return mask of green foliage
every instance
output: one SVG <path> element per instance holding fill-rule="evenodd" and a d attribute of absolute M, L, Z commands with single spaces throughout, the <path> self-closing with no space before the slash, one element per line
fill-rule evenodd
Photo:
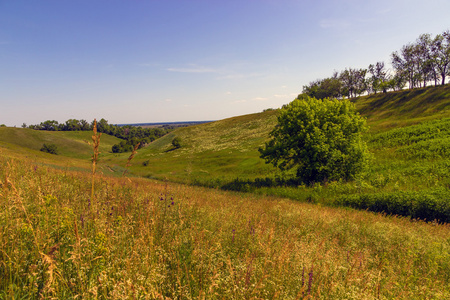
<path fill-rule="evenodd" d="M 418 191 L 405 191 L 365 194 L 361 194 L 342 196 L 336 201 L 336 204 L 366 210 L 377 212 L 381 212 L 394 215 L 408 216 L 414 219 L 419 219 L 432 221 L 437 220 L 441 222 L 450 222 L 450 201 L 447 200 L 450 198 L 450 192 L 446 189 L 442 188 L 438 189 Z"/>
<path fill-rule="evenodd" d="M 58 153 L 57 145 L 53 144 L 45 144 L 44 142 L 42 149 L 41 147 L 40 151 L 48 153 L 57 155 Z"/>
<path fill-rule="evenodd" d="M 450 137 L 450 118 L 444 118 L 442 119 L 430 121 L 419 124 L 401 128 L 395 128 L 388 131 L 375 134 L 369 137 L 369 142 L 376 147 L 396 147 L 415 144 L 420 142 Z"/>
<path fill-rule="evenodd" d="M 443 119 L 430 121 L 415 125 L 402 128 L 393 129 L 386 132 L 375 134 L 369 137 L 369 143 L 375 148 L 395 148 L 395 152 L 403 157 L 410 159 L 428 159 L 445 158 L 450 155 L 450 118 L 445 118 Z"/>
<path fill-rule="evenodd" d="M 174 148 L 177 149 L 181 147 L 181 145 L 182 141 L 180 137 L 179 138 L 178 136 L 174 138 L 171 143 Z"/>
<path fill-rule="evenodd" d="M 342 97 L 342 93 L 343 85 L 342 81 L 337 77 L 336 73 L 334 77 L 317 80 L 309 83 L 309 85 L 303 86 L 303 93 L 308 96 L 319 99 L 330 98 L 338 98 Z"/>
<path fill-rule="evenodd" d="M 128 142 L 124 140 L 119 143 L 112 146 L 112 152 L 115 153 L 131 152 L 133 149 L 133 144 Z"/>
<path fill-rule="evenodd" d="M 269 135 L 273 138 L 265 144 L 265 148 L 260 148 L 261 158 L 283 170 L 296 169 L 298 178 L 304 183 L 341 179 L 348 180 L 353 178 L 366 167 L 369 155 L 365 144 L 361 138 L 361 134 L 366 130 L 364 118 L 357 114 L 354 105 L 347 100 L 326 99 L 320 100 L 306 96 L 302 96 L 283 108 L 278 118 L 278 124 Z"/>

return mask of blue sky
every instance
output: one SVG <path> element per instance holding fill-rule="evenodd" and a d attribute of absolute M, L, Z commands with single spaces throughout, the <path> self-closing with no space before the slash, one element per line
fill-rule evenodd
<path fill-rule="evenodd" d="M 446 0 L 366 0 L 304 0 L 122 0 L 52 0 L 0 0 L 0 122 L 9 126 L 36 124 L 46 120 L 66 121 L 71 118 L 89 120 L 104 118 L 113 124 L 176 121 L 215 120 L 262 111 L 267 108 L 278 108 L 294 99 L 311 80 L 331 76 L 334 70 L 340 71 L 346 68 L 365 68 L 378 61 L 390 62 L 390 55 L 423 33 L 438 34 L 450 28 L 450 1 Z"/>

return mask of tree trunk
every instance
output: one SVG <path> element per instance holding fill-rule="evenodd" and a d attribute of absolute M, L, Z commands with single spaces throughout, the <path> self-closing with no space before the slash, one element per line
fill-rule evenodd
<path fill-rule="evenodd" d="M 445 85 L 446 71 L 446 67 L 444 67 L 441 73 L 442 81 L 442 85 Z"/>

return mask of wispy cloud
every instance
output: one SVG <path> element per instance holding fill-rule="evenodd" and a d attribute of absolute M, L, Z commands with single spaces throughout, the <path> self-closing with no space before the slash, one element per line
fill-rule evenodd
<path fill-rule="evenodd" d="M 321 28 L 326 29 L 345 29 L 349 27 L 350 27 L 351 23 L 347 20 L 343 19 L 322 19 L 319 24 Z"/>

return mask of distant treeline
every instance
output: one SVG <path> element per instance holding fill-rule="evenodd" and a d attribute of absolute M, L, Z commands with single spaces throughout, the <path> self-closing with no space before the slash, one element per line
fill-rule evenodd
<path fill-rule="evenodd" d="M 180 122 L 168 122 L 148 123 L 144 123 L 124 124 L 119 124 L 119 126 L 131 125 L 132 126 L 140 126 L 145 128 L 152 127 L 161 127 L 168 128 L 166 127 L 172 128 L 185 127 L 202 124 L 212 122 L 214 121 L 182 121 Z"/>
<path fill-rule="evenodd" d="M 391 58 L 392 69 L 388 70 L 383 62 L 379 62 L 369 65 L 367 69 L 354 69 L 350 68 L 340 72 L 334 72 L 333 76 L 328 78 L 315 80 L 303 87 L 303 93 L 315 98 L 322 99 L 327 97 L 338 98 L 348 97 L 352 98 L 366 93 L 369 94 L 380 92 L 386 92 L 392 90 L 402 90 L 407 84 L 410 89 L 415 88 L 424 87 L 429 83 L 434 83 L 434 85 L 445 85 L 446 77 L 450 76 L 450 29 L 433 37 L 429 34 L 423 34 L 414 42 L 402 47 L 400 51 L 396 51 L 392 53 Z"/>
<path fill-rule="evenodd" d="M 139 143 L 139 148 L 140 148 L 173 130 L 172 126 L 167 126 L 155 128 L 145 128 L 128 125 L 122 126 L 108 124 L 108 121 L 102 118 L 101 120 L 97 122 L 97 128 L 98 132 L 108 134 L 124 140 L 112 147 L 112 152 L 116 153 L 132 151 L 134 146 Z M 68 119 L 65 123 L 59 123 L 54 120 L 48 120 L 36 125 L 30 125 L 28 126 L 24 123 L 22 127 L 36 130 L 59 131 L 92 131 L 94 122 L 89 123 L 85 120 Z"/>

